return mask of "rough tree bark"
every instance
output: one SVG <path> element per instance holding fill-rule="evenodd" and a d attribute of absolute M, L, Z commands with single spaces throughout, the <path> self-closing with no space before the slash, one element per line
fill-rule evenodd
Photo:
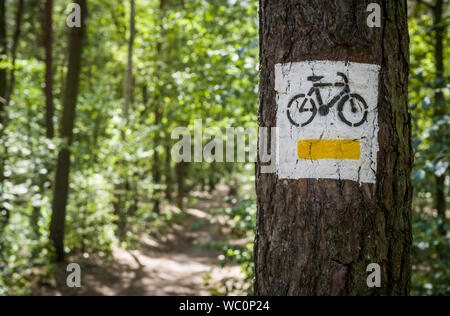
<path fill-rule="evenodd" d="M 70 28 L 68 51 L 69 57 L 65 92 L 63 102 L 63 113 L 61 123 L 61 135 L 63 143 L 58 155 L 57 166 L 55 178 L 51 221 L 50 228 L 50 239 L 55 247 L 56 261 L 64 261 L 64 239 L 66 210 L 69 191 L 69 180 L 71 161 L 70 159 L 71 151 L 70 147 L 72 143 L 74 122 L 75 122 L 76 107 L 79 88 L 83 42 L 85 27 L 84 23 L 87 12 L 87 0 L 78 0 L 74 2 L 79 4 L 81 9 L 81 28 Z"/>
<path fill-rule="evenodd" d="M 412 165 L 411 127 L 407 104 L 409 57 L 406 0 L 382 0 L 372 1 L 350 0 L 260 0 L 260 93 L 259 126 L 276 127 L 276 93 L 274 89 L 274 64 L 315 60 L 347 61 L 380 65 L 378 100 L 379 148 L 377 163 L 376 185 L 345 180 L 313 179 L 289 180 L 279 180 L 276 174 L 261 174 L 261 163 L 257 165 L 256 178 L 258 210 L 255 249 L 256 278 L 254 292 L 258 295 L 408 295 L 410 284 L 411 207 L 412 191 L 410 176 Z M 378 2 L 382 9 L 382 28 L 368 28 L 366 22 L 368 15 L 366 8 L 370 2 Z M 366 281 L 368 276 L 366 269 L 369 263 L 379 263 L 382 270 L 382 288 L 369 288 Z"/>

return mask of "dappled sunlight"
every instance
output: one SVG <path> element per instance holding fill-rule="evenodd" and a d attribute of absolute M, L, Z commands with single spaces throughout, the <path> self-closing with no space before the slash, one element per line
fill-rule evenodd
<path fill-rule="evenodd" d="M 210 210 L 202 207 L 207 206 L 227 206 L 223 201 L 225 197 L 226 190 L 216 190 L 214 195 L 204 195 L 202 201 L 187 208 L 186 215 L 182 225 L 171 225 L 170 230 L 161 236 L 153 237 L 148 234 L 143 234 L 139 239 L 138 247 L 134 249 L 125 249 L 117 245 L 113 245 L 112 261 L 104 260 L 97 260 L 82 265 L 83 277 L 83 282 L 81 290 L 72 290 L 66 287 L 63 282 L 56 282 L 55 288 L 43 287 L 35 289 L 34 295 L 171 295 L 211 295 L 211 287 L 220 288 L 222 280 L 232 279 L 242 283 L 244 278 L 240 266 L 236 264 L 226 266 L 221 269 L 219 259 L 220 251 L 206 248 L 206 244 L 220 241 L 222 237 L 217 226 L 208 222 L 198 228 L 194 228 L 195 223 L 202 219 L 211 218 Z M 233 294 L 240 295 L 246 293 L 236 290 Z"/>

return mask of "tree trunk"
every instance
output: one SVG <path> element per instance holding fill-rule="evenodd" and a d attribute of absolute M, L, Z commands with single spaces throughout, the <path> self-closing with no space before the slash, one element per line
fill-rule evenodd
<path fill-rule="evenodd" d="M 54 114 L 53 97 L 53 22 L 52 18 L 53 6 L 53 0 L 46 0 L 45 4 L 44 17 L 44 37 L 45 59 L 45 63 L 46 67 L 45 72 L 45 87 L 44 89 L 46 101 L 46 109 L 45 120 L 46 134 L 47 138 L 52 139 L 54 136 L 54 131 L 53 118 Z"/>
<path fill-rule="evenodd" d="M 6 6 L 5 4 L 6 0 L 0 0 L 0 61 L 4 60 L 7 53 L 6 27 Z M 0 68 L 0 122 L 3 122 L 2 116 L 3 118 L 4 109 L 6 101 L 6 97 L 7 83 L 6 77 L 7 75 L 6 68 Z"/>
<path fill-rule="evenodd" d="M 159 146 L 161 142 L 160 129 L 160 125 L 162 121 L 163 114 L 161 110 L 162 106 L 162 102 L 163 88 L 161 81 L 162 66 L 163 60 L 160 59 L 158 62 L 159 63 L 156 76 L 157 84 L 157 88 L 154 105 L 155 126 L 156 126 L 154 138 L 154 149 L 155 147 L 152 170 L 153 178 L 153 184 L 156 185 L 156 189 L 154 190 L 153 201 L 153 211 L 159 214 L 160 210 L 161 190 L 161 166 L 160 156 L 158 150 Z M 164 0 L 160 0 L 159 12 L 160 16 L 160 22 L 161 22 L 159 26 L 160 38 L 164 37 L 163 36 L 163 32 Z M 162 49 L 162 41 L 159 39 L 156 45 L 157 55 L 159 58 L 163 58 Z"/>
<path fill-rule="evenodd" d="M 27 120 L 27 126 L 28 146 L 33 154 L 37 151 L 33 143 L 34 138 L 32 124 L 34 117 L 32 103 L 29 98 L 26 98 Z M 47 179 L 46 175 L 41 175 L 40 173 L 41 165 L 35 161 L 34 166 L 34 171 L 31 178 L 32 180 L 32 185 L 39 188 L 39 192 L 43 197 L 45 192 L 44 184 Z M 39 220 L 41 212 L 41 205 L 33 205 L 32 212 L 30 218 L 30 225 L 33 231 L 36 240 L 40 239 L 39 224 Z M 35 247 L 34 253 L 37 249 Z"/>
<path fill-rule="evenodd" d="M 15 23 L 16 23 L 11 50 L 12 68 L 9 75 L 9 80 L 8 87 L 6 93 L 6 107 L 7 107 L 14 90 L 15 82 L 15 70 L 17 55 L 17 50 L 21 33 L 22 25 L 22 20 L 24 8 L 24 0 L 19 0 L 15 18 Z M 7 119 L 9 118 L 5 115 L 4 123 L 6 128 Z"/>
<path fill-rule="evenodd" d="M 436 69 L 436 78 L 441 79 L 443 83 L 439 88 L 444 88 L 445 83 L 444 64 L 444 37 L 446 30 L 443 19 L 444 0 L 437 0 L 433 8 L 435 43 L 435 49 L 434 53 Z M 442 174 L 444 175 L 435 176 L 435 183 L 436 187 L 435 196 L 435 203 L 440 221 L 439 227 L 439 231 L 442 236 L 446 236 L 447 232 L 446 225 L 447 220 L 446 215 L 445 180 L 447 173 Z M 445 98 L 442 89 L 435 89 L 434 104 L 435 102 L 435 111 L 433 118 L 435 122 L 441 120 L 446 115 L 445 102 Z M 440 140 L 436 138 L 436 142 L 440 143 Z"/>
<path fill-rule="evenodd" d="M 6 76 L 6 72 L 0 75 L 0 85 L 0 93 L 0 104 L 2 104 L 0 111 L 0 142 L 3 148 L 0 154 L 0 203 L 0 213 L 5 213 L 6 224 L 7 223 L 10 215 L 9 210 L 4 207 L 3 202 L 2 192 L 4 192 L 5 168 L 8 158 L 8 149 L 6 140 L 7 136 L 7 130 L 9 118 L 8 115 L 8 108 L 10 100 L 14 90 L 15 82 L 16 58 L 18 45 L 21 32 L 24 7 L 24 0 L 19 0 L 15 17 L 15 29 L 12 42 L 11 55 L 12 68 L 9 73 L 9 77 L 6 82 L 2 83 L 1 82 L 3 80 L 2 76 Z M 4 41 L 1 46 L 5 45 L 4 50 L 6 53 L 6 35 L 5 30 L 1 30 L 0 33 L 4 33 L 0 41 Z M 0 28 L 6 27 L 6 16 L 1 17 L 0 25 L 4 23 Z M 6 15 L 6 11 L 5 5 L 3 2 L 0 6 L 3 6 L 1 15 Z"/>
<path fill-rule="evenodd" d="M 180 162 L 176 164 L 177 185 L 177 204 L 178 208 L 182 210 L 184 206 L 185 188 L 185 181 L 186 163 L 184 162 Z"/>
<path fill-rule="evenodd" d="M 213 161 L 210 165 L 209 176 L 208 183 L 209 189 L 209 193 L 211 194 L 213 193 L 215 189 L 217 184 L 218 178 L 216 170 L 216 163 L 214 162 Z"/>
<path fill-rule="evenodd" d="M 43 24 L 43 41 L 45 53 L 45 81 L 44 92 L 46 100 L 45 121 L 45 129 L 46 137 L 53 140 L 54 134 L 54 127 L 53 118 L 54 114 L 53 97 L 53 22 L 52 18 L 53 8 L 53 0 L 46 0 L 45 5 Z M 31 217 L 31 225 L 36 236 L 39 237 L 38 223 L 41 215 L 41 206 L 34 206 Z M 37 185 L 39 187 L 40 193 L 43 197 L 45 194 L 45 188 L 44 184 L 48 179 L 47 175 L 43 176 L 39 174 L 39 167 L 36 163 L 36 177 L 38 182 Z M 52 170 L 52 164 L 47 162 L 44 167 L 48 170 Z M 32 116 L 28 115 L 31 123 Z M 31 138 L 31 127 L 30 129 L 30 140 Z"/>
<path fill-rule="evenodd" d="M 160 126 L 155 131 L 154 144 L 155 148 L 153 160 L 152 173 L 152 181 L 155 187 L 152 199 L 153 201 L 153 212 L 160 213 L 161 189 L 161 161 L 158 149 L 161 142 L 160 131 Z M 161 124 L 162 115 L 159 109 L 156 109 L 154 115 L 155 113 L 155 125 L 158 126 Z"/>
<path fill-rule="evenodd" d="M 440 234 L 441 235 L 445 237 L 447 234 L 447 226 L 446 205 L 445 184 L 446 174 L 445 174 L 441 176 L 435 176 L 436 184 L 436 194 L 435 198 L 436 202 L 436 206 L 438 213 L 439 220 L 439 225 L 438 229 Z"/>
<path fill-rule="evenodd" d="M 130 3 L 131 10 L 130 15 L 130 32 L 128 46 L 128 56 L 126 76 L 125 85 L 125 89 L 124 106 L 123 110 L 124 114 L 125 125 L 126 127 L 128 123 L 128 119 L 129 107 L 132 99 L 133 83 L 133 49 L 136 31 L 135 26 L 135 1 L 131 0 Z M 124 134 L 122 138 L 125 138 Z"/>
<path fill-rule="evenodd" d="M 317 179 L 279 179 L 276 173 L 268 174 L 261 172 L 262 162 L 257 163 L 256 180 L 258 210 L 255 249 L 255 294 L 260 295 L 408 295 L 410 284 L 411 207 L 412 191 L 410 176 L 412 165 L 411 126 L 408 111 L 408 80 L 409 58 L 406 0 L 379 0 L 382 10 L 382 28 L 371 28 L 367 26 L 366 1 L 354 0 L 337 1 L 321 0 L 300 1 L 296 0 L 260 0 L 260 93 L 259 126 L 274 127 L 277 123 L 277 94 L 275 90 L 275 64 L 323 60 L 380 65 L 378 93 L 378 140 L 379 150 L 377 156 L 376 183 L 360 183 L 351 180 Z M 368 288 L 366 267 L 373 262 L 381 265 L 381 288 Z"/>
<path fill-rule="evenodd" d="M 7 55 L 6 25 L 6 6 L 5 4 L 6 0 L 0 0 L 0 62 L 4 62 L 3 61 Z M 6 68 L 0 68 L 0 125 L 4 125 L 3 124 L 5 114 L 6 102 L 7 80 L 7 73 Z M 3 203 L 4 181 L 4 158 L 6 151 L 6 147 L 2 141 L 3 144 L 0 148 L 0 153 L 3 158 L 0 158 L 0 213 L 7 211 Z M 0 129 L 0 142 L 3 137 L 3 127 L 1 126 Z M 2 228 L 5 221 L 0 216 L 0 229 Z"/>
<path fill-rule="evenodd" d="M 172 183 L 173 179 L 172 175 L 171 156 L 170 136 L 167 132 L 165 139 L 165 157 L 166 161 L 165 170 L 165 180 L 166 184 L 165 197 L 167 201 L 172 202 L 172 193 L 173 187 Z"/>
<path fill-rule="evenodd" d="M 126 129 L 129 125 L 129 114 L 130 106 L 133 102 L 133 60 L 134 44 L 136 32 L 135 25 L 135 0 L 130 0 L 129 34 L 128 45 L 127 65 L 124 84 L 123 124 L 121 134 L 122 144 L 123 148 L 126 148 L 127 141 L 126 134 Z M 126 234 L 127 218 L 131 209 L 127 204 L 127 200 L 130 195 L 130 181 L 128 173 L 127 162 L 125 158 L 121 158 L 121 171 L 119 174 L 120 178 L 121 178 L 115 189 L 116 193 L 116 199 L 114 203 L 114 207 L 115 215 L 117 215 L 117 223 L 118 229 L 117 233 L 120 240 L 124 240 Z"/>
<path fill-rule="evenodd" d="M 81 22 L 82 26 L 79 28 L 75 27 L 70 29 L 68 50 L 69 58 L 68 71 L 66 81 L 66 85 L 63 102 L 63 113 L 61 123 L 61 135 L 63 143 L 58 155 L 56 174 L 55 178 L 51 221 L 50 228 L 50 239 L 55 247 L 56 257 L 57 261 L 64 261 L 64 241 L 65 221 L 69 187 L 69 178 L 71 162 L 70 159 L 70 147 L 72 143 L 74 122 L 75 122 L 76 107 L 79 88 L 84 31 L 85 27 L 84 23 L 87 12 L 86 0 L 77 0 L 76 3 L 80 5 L 81 11 Z"/>

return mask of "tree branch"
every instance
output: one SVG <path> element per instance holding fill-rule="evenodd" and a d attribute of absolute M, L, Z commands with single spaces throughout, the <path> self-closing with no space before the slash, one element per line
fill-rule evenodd
<path fill-rule="evenodd" d="M 436 6 L 424 0 L 416 0 L 418 3 L 423 4 L 430 8 L 430 9 L 434 9 L 435 7 Z"/>

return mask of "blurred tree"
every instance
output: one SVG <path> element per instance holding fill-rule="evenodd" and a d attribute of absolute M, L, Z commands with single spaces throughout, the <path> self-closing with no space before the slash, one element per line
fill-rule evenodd
<path fill-rule="evenodd" d="M 445 22 L 443 18 L 444 10 L 444 0 L 436 0 L 434 5 L 428 4 L 432 9 L 434 19 L 433 23 L 435 27 L 434 30 L 435 43 L 434 54 L 436 68 L 435 81 L 437 85 L 434 96 L 435 110 L 433 117 L 434 124 L 438 124 L 438 121 L 442 119 L 447 113 L 446 109 L 448 105 L 445 101 L 443 90 L 446 81 L 444 75 L 444 66 L 445 62 L 444 49 L 444 38 L 446 30 Z M 440 221 L 439 230 L 442 235 L 446 237 L 447 231 L 446 205 L 445 184 L 445 180 L 448 172 L 448 168 L 445 172 L 435 174 L 436 188 L 435 203 Z M 435 137 L 434 141 L 439 142 Z"/>
<path fill-rule="evenodd" d="M 136 34 L 135 20 L 136 16 L 135 0 L 130 0 L 129 32 L 127 58 L 127 64 L 124 85 L 124 101 L 122 110 L 123 116 L 121 132 L 121 145 L 123 149 L 127 148 L 127 131 L 130 130 L 130 107 L 134 99 L 133 88 L 134 77 L 133 74 L 133 63 L 134 45 Z M 124 239 L 126 226 L 127 217 L 131 208 L 134 208 L 126 202 L 131 196 L 131 186 L 128 162 L 126 156 L 122 155 L 120 166 L 121 171 L 119 174 L 118 184 L 116 188 L 117 194 L 115 205 L 115 213 L 118 217 L 118 230 L 119 238 Z"/>
<path fill-rule="evenodd" d="M 5 4 L 6 0 L 0 0 L 0 61 L 4 64 L 7 54 L 7 50 L 6 29 L 6 8 Z M 0 122 L 4 121 L 2 120 L 6 101 L 6 89 L 7 84 L 6 80 L 7 70 L 3 64 L 0 68 Z"/>
<path fill-rule="evenodd" d="M 156 186 L 153 197 L 153 211 L 156 213 L 160 213 L 161 188 L 161 163 L 159 149 L 161 142 L 161 124 L 163 116 L 163 109 L 162 111 L 164 92 L 164 86 L 161 77 L 163 69 L 163 66 L 168 67 L 165 64 L 165 57 L 163 53 L 164 26 L 165 8 L 165 0 L 160 0 L 158 13 L 160 22 L 158 26 L 159 38 L 156 44 L 156 52 L 157 60 L 156 58 L 157 67 L 155 79 L 156 85 L 154 100 L 153 104 L 155 132 L 154 133 L 154 155 L 152 167 L 152 180 L 154 185 Z"/>
<path fill-rule="evenodd" d="M 0 64 L 1 62 L 0 69 L 0 144 L 1 148 L 0 169 L 0 215 L 2 219 L 0 221 L 0 227 L 4 226 L 3 225 L 3 214 L 6 210 L 3 203 L 4 198 L 3 194 L 4 190 L 4 175 L 5 161 L 4 155 L 6 154 L 4 142 L 3 137 L 4 131 L 4 127 L 3 127 L 6 114 L 6 109 L 7 73 L 7 69 L 5 65 L 7 54 L 6 26 L 6 8 L 5 4 L 6 0 L 0 0 Z"/>
<path fill-rule="evenodd" d="M 74 27 L 69 30 L 69 39 L 68 52 L 69 56 L 68 69 L 66 81 L 66 87 L 64 95 L 63 108 L 64 106 L 61 122 L 61 137 L 62 144 L 58 156 L 54 186 L 52 215 L 50 229 L 50 238 L 55 248 L 56 256 L 56 261 L 63 261 L 65 256 L 64 242 L 66 211 L 69 192 L 69 178 L 71 163 L 71 148 L 73 141 L 73 129 L 75 120 L 77 100 L 79 88 L 81 67 L 81 62 L 83 47 L 83 39 L 85 31 L 85 22 L 87 11 L 87 0 L 77 0 L 75 3 L 80 6 L 81 12 L 81 27 Z"/>
<path fill-rule="evenodd" d="M 448 93 L 449 89 L 448 80 L 448 56 L 450 49 L 448 42 L 448 1 L 429 0 L 425 1 L 409 0 L 409 20 L 411 41 L 410 45 L 411 57 L 410 84 L 410 107 L 413 118 L 413 143 L 415 150 L 415 165 L 413 174 L 414 194 L 414 207 L 413 226 L 414 240 L 412 252 L 413 273 L 412 284 L 412 295 L 447 295 L 450 291 L 450 274 L 448 270 L 450 247 L 448 232 L 448 218 L 444 215 L 448 204 L 448 170 L 450 154 L 450 117 L 448 113 Z M 442 48 L 442 65 L 437 61 Z M 436 24 L 436 18 L 440 14 L 441 24 Z M 443 186 L 439 185 L 439 177 L 444 179 Z M 438 75 L 438 68 L 443 69 L 443 73 Z M 443 9 L 441 13 L 437 12 L 441 4 Z M 442 46 L 438 43 L 442 41 Z"/>
<path fill-rule="evenodd" d="M 51 140 L 54 136 L 54 131 L 53 118 L 54 114 L 53 97 L 53 20 L 52 16 L 53 12 L 53 0 L 45 0 L 44 19 L 44 28 L 43 32 L 44 34 L 45 62 L 46 67 L 45 70 L 45 87 L 44 87 L 46 102 L 46 114 L 45 118 L 46 136 Z"/>
<path fill-rule="evenodd" d="M 1 220 L 0 225 L 5 224 L 3 222 L 8 222 L 10 214 L 10 209 L 5 206 L 7 202 L 3 195 L 5 182 L 5 167 L 8 160 L 8 140 L 7 129 L 9 121 L 8 109 L 15 86 L 16 72 L 16 66 L 17 50 L 22 28 L 22 20 L 24 8 L 24 0 L 18 0 L 15 18 L 15 29 L 13 35 L 11 49 L 11 64 L 8 78 L 2 83 L 5 78 L 1 79 L 2 76 L 6 76 L 6 74 L 0 74 L 0 85 L 5 85 L 0 88 L 0 104 L 3 104 L 0 108 L 0 144 L 2 147 L 0 158 L 0 215 L 4 216 L 5 221 Z M 0 21 L 0 29 L 4 27 L 6 28 L 6 21 L 2 17 L 3 21 Z M 5 4 L 0 4 L 3 9 L 1 15 L 5 16 L 6 12 Z M 6 32 L 2 29 L 0 33 L 4 33 L 4 41 L 6 41 Z M 4 88 L 4 100 L 2 91 Z"/>

